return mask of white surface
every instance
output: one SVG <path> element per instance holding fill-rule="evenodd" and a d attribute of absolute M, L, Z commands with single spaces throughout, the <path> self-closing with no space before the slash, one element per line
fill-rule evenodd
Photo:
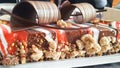
<path fill-rule="evenodd" d="M 12 12 L 12 10 L 16 4 L 17 3 L 0 3 L 0 10 L 2 8 L 7 10 L 11 12 Z"/>
<path fill-rule="evenodd" d="M 1 11 L 1 7 L 2 8 L 10 12 L 12 12 L 12 10 L 16 4 L 17 3 L 0 3 L 0 19 L 3 20 L 10 20 L 10 16 Z M 4 14 L 4 15 L 3 16 L 3 14 Z"/>
<path fill-rule="evenodd" d="M 65 68 L 78 67 L 89 66 L 93 65 L 97 65 L 111 63 L 120 62 L 120 54 L 114 54 L 114 55 L 100 56 L 96 57 L 92 57 L 80 58 L 71 59 L 56 61 L 46 61 L 42 62 L 32 63 L 22 64 L 14 66 L 7 66 L 9 67 L 5 66 L 0 66 L 0 68 Z"/>
<path fill-rule="evenodd" d="M 106 7 L 107 11 L 105 12 L 103 12 L 103 14 L 102 19 L 108 21 L 120 21 L 120 10 L 119 9 L 111 8 Z"/>

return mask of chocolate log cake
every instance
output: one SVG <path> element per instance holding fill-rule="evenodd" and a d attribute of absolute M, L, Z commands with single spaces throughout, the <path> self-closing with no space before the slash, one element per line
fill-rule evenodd
<path fill-rule="evenodd" d="M 101 26 L 96 26 L 92 24 L 71 24 L 70 28 L 79 28 L 75 30 L 69 30 L 50 28 L 40 27 L 36 27 L 24 30 L 16 31 L 12 31 L 10 25 L 0 24 L 0 62 L 1 60 L 0 64 L 5 65 L 11 65 L 28 63 L 33 62 L 43 61 L 54 60 L 67 59 L 79 57 L 84 57 L 102 55 L 110 54 L 115 53 L 120 51 L 120 45 L 118 41 L 117 43 L 116 36 L 117 35 L 115 30 L 107 27 Z M 63 28 L 61 25 L 57 23 L 57 25 L 55 26 Z M 67 26 L 63 27 L 66 28 L 67 28 Z M 86 28 L 83 27 L 88 27 Z"/>
<path fill-rule="evenodd" d="M 25 30 L 17 31 L 12 32 L 14 31 L 12 31 L 9 25 L 0 24 L 0 33 L 1 37 L 0 44 L 1 49 L 0 49 L 2 56 L 0 57 L 4 58 L 0 60 L 5 62 L 1 63 L 6 65 L 13 64 L 22 63 L 45 60 L 51 60 L 49 59 L 56 60 L 60 59 L 61 53 L 61 51 L 63 51 L 67 48 L 69 49 L 69 47 L 73 47 L 73 49 L 77 49 L 76 45 L 75 44 L 76 42 L 74 41 L 78 39 L 84 34 L 90 33 L 89 32 L 88 28 L 87 28 L 83 30 L 82 27 L 80 29 L 76 30 L 66 30 L 50 28 L 41 28 L 43 27 L 37 28 L 33 28 Z M 78 27 L 74 25 L 71 27 L 75 27 L 78 28 Z M 8 60 L 9 62 L 9 63 L 7 62 Z M 69 52 L 69 50 L 67 51 Z M 70 57 L 69 55 L 68 57 Z M 17 58 L 17 62 L 16 60 Z M 13 61 L 10 61 L 11 60 Z"/>

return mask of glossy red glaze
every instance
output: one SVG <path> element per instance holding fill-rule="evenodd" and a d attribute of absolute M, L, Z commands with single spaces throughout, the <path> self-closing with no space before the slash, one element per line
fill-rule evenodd
<path fill-rule="evenodd" d="M 51 29 L 56 32 L 57 40 L 58 38 L 58 43 L 65 42 L 67 42 L 67 38 L 65 32 L 61 32 L 60 30 L 56 29 Z"/>
<path fill-rule="evenodd" d="M 87 33 L 92 35 L 93 37 L 93 32 L 89 27 L 87 30 Z"/>
<path fill-rule="evenodd" d="M 58 44 L 61 44 L 57 47 L 57 51 L 61 51 L 61 49 L 65 47 L 65 44 L 63 43 L 68 42 L 66 35 L 67 34 L 63 31 L 62 33 L 59 29 L 50 29 L 52 28 L 48 29 L 51 30 L 55 32 L 57 37 Z"/>
<path fill-rule="evenodd" d="M 27 42 L 27 39 L 28 35 L 27 31 L 16 31 L 18 32 L 13 32 L 7 36 L 6 37 L 7 40 L 9 44 L 8 47 L 8 50 L 10 54 L 14 54 L 16 50 L 16 47 L 14 46 L 10 46 L 12 43 L 13 42 L 17 40 L 19 40 L 21 42 Z M 9 50 L 10 47 L 12 49 Z"/>
<path fill-rule="evenodd" d="M 17 39 L 21 41 L 27 42 L 28 32 L 26 31 L 19 31 L 14 33 L 18 34 L 17 35 Z"/>
<path fill-rule="evenodd" d="M 16 39 L 17 41 L 16 37 L 17 39 L 17 34 L 15 33 L 11 33 L 9 34 L 5 34 L 5 37 L 8 44 L 9 45 L 15 41 Z"/>
<path fill-rule="evenodd" d="M 15 31 L 17 32 L 8 31 L 7 28 L 2 25 L 0 25 L 0 27 L 2 30 L 4 34 L 5 40 L 6 40 L 8 45 L 8 49 L 7 49 L 9 54 L 14 54 L 16 50 L 16 46 L 13 46 L 12 43 L 18 40 L 19 41 L 23 42 L 27 42 L 27 39 L 28 35 L 27 31 Z M 6 54 L 4 48 L 3 44 L 0 42 L 0 46 L 2 50 L 3 53 Z M 9 27 L 8 25 L 7 27 Z"/>
<path fill-rule="evenodd" d="M 117 38 L 118 41 L 120 41 L 120 31 L 118 31 Z"/>
<path fill-rule="evenodd" d="M 120 22 L 116 22 L 116 28 L 119 29 L 120 29 Z"/>

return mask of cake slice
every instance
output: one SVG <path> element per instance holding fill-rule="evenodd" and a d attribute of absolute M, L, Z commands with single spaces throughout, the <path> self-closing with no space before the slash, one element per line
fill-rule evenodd
<path fill-rule="evenodd" d="M 53 60 L 68 59 L 72 58 L 81 57 L 86 57 L 108 54 L 114 53 L 120 51 L 120 45 L 117 41 L 116 38 L 117 34 L 115 30 L 108 27 L 98 25 L 96 26 L 92 24 L 86 23 L 88 24 L 71 24 L 70 28 L 78 28 L 73 30 L 69 29 L 68 30 L 51 28 L 41 27 L 34 27 L 29 29 L 16 31 L 12 31 L 11 27 L 9 25 L 1 24 L 0 25 L 0 64 L 5 65 L 11 65 L 28 63 L 35 62 Z M 53 26 L 60 27 L 61 25 L 58 26 L 56 25 Z M 66 28 L 68 27 L 63 27 Z M 61 28 L 63 28 L 62 26 Z"/>

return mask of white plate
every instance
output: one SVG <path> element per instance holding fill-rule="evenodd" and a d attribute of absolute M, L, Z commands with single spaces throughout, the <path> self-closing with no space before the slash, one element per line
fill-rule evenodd
<path fill-rule="evenodd" d="M 64 68 L 79 67 L 88 66 L 97 65 L 104 64 L 113 63 L 120 62 L 120 54 L 116 54 L 112 55 L 108 55 L 104 56 L 93 57 L 79 58 L 70 59 L 55 61 L 49 61 L 39 62 L 33 63 L 21 64 L 13 66 L 0 66 L 0 68 Z"/>

